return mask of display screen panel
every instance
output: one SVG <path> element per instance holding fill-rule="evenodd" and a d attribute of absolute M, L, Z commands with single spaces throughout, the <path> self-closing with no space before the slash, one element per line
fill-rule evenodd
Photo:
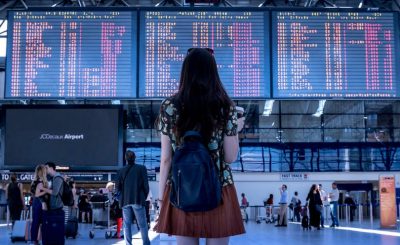
<path fill-rule="evenodd" d="M 73 169 L 79 169 L 83 170 L 90 169 L 98 170 L 103 168 L 116 168 L 122 165 L 121 155 L 122 147 L 122 128 L 121 111 L 120 107 L 98 108 L 99 107 L 89 108 L 70 107 L 62 108 L 58 107 L 40 108 L 29 107 L 27 108 L 20 107 L 14 108 L 13 107 L 5 109 L 5 140 L 4 165 L 8 168 L 31 167 L 51 161 L 61 166 L 67 166 Z"/>
<path fill-rule="evenodd" d="M 397 13 L 387 12 L 361 12 L 273 11 L 272 14 L 273 98 L 279 98 L 394 98 L 399 97 L 398 46 Z"/>
<path fill-rule="evenodd" d="M 137 24 L 137 11 L 105 10 L 62 10 L 50 9 L 48 10 L 16 11 L 9 11 L 8 41 L 5 98 L 24 98 L 43 99 L 66 98 L 70 99 L 79 98 L 136 98 Z"/>
<path fill-rule="evenodd" d="M 213 49 L 221 81 L 230 96 L 236 98 L 270 98 L 269 47 L 268 12 L 249 9 L 243 10 L 222 9 L 214 10 L 207 9 L 185 10 L 144 10 L 140 12 L 140 42 L 139 67 L 139 98 L 166 98 L 176 92 L 179 84 L 181 66 L 189 48 L 196 47 L 205 47 Z"/>

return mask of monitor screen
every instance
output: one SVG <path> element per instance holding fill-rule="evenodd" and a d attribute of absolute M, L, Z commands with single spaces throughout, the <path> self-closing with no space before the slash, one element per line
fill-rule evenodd
<path fill-rule="evenodd" d="M 221 81 L 230 96 L 236 98 L 270 98 L 268 28 L 268 12 L 251 9 L 244 10 L 220 9 L 213 10 L 196 8 L 196 10 L 149 10 L 140 12 L 140 44 L 139 59 L 139 98 L 163 98 L 172 95 L 178 88 L 182 64 L 189 48 L 196 47 L 205 47 L 213 49 Z"/>
<path fill-rule="evenodd" d="M 357 98 L 392 98 L 399 97 L 399 67 L 398 30 L 397 13 L 387 12 L 361 12 L 273 11 L 272 18 L 273 98 L 346 98 L 350 99 Z"/>
<path fill-rule="evenodd" d="M 62 10 L 51 9 L 47 10 L 9 11 L 8 18 L 8 41 L 5 98 L 51 99 L 58 98 L 129 98 L 136 97 L 136 64 L 137 16 L 135 11 L 105 10 L 88 11 L 83 9 L 77 10 Z"/>
<path fill-rule="evenodd" d="M 104 108 L 98 107 L 90 108 L 68 107 L 64 108 L 60 107 L 46 107 L 42 108 L 26 107 L 6 108 L 5 113 L 5 141 L 4 164 L 6 168 L 31 167 L 51 161 L 61 166 L 67 166 L 73 169 L 79 169 L 83 170 L 90 169 L 98 170 L 106 168 L 116 168 L 122 165 L 121 159 L 122 143 L 121 131 L 122 127 L 120 107 L 112 107 Z"/>

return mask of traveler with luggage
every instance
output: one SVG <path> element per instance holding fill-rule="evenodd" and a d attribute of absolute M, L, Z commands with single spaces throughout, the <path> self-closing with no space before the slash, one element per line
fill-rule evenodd
<path fill-rule="evenodd" d="M 300 222 L 301 203 L 301 201 L 298 196 L 298 192 L 296 190 L 294 193 L 294 196 L 292 197 L 290 205 L 292 210 L 293 210 L 293 221 Z"/>
<path fill-rule="evenodd" d="M 178 245 L 184 245 L 198 244 L 200 238 L 207 238 L 206 244 L 228 244 L 230 236 L 242 234 L 245 232 L 237 196 L 229 163 L 236 161 L 239 147 L 238 132 L 243 128 L 244 118 L 235 109 L 234 104 L 227 94 L 219 78 L 213 50 L 208 48 L 192 48 L 188 51 L 183 63 L 178 92 L 162 102 L 156 126 L 161 133 L 161 154 L 159 192 L 159 198 L 160 214 L 155 228 L 157 232 L 176 236 Z M 190 164 L 190 159 L 198 161 L 199 164 Z M 187 155 L 184 150 L 192 153 Z M 208 174 L 199 174 L 203 171 Z M 183 165 L 186 169 L 179 167 Z"/>
<path fill-rule="evenodd" d="M 308 202 L 310 217 L 310 226 L 320 230 L 320 221 L 322 209 L 322 202 L 320 194 L 318 190 L 318 186 L 314 183 L 310 189 L 310 190 L 306 199 Z"/>
<path fill-rule="evenodd" d="M 65 214 L 63 210 L 64 203 L 63 202 L 62 195 L 64 195 L 63 191 L 65 190 L 64 184 L 68 184 L 64 181 L 64 177 L 59 174 L 56 170 L 56 165 L 52 162 L 48 162 L 45 164 L 48 175 L 51 177 L 51 181 L 49 181 L 49 188 L 43 187 L 41 189 L 50 195 L 50 200 L 48 210 L 43 212 L 42 233 L 42 245 L 63 245 L 65 242 Z M 73 197 L 71 197 L 72 201 L 73 203 Z"/>
<path fill-rule="evenodd" d="M 21 217 L 22 210 L 25 209 L 24 197 L 23 196 L 22 184 L 17 182 L 17 176 L 14 172 L 12 175 L 11 173 L 11 182 L 7 185 L 6 192 L 8 206 L 10 214 L 10 218 L 12 222 L 12 226 L 14 225 L 15 221 L 20 219 Z"/>

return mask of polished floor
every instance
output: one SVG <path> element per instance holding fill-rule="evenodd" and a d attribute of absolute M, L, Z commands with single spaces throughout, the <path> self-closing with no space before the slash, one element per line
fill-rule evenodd
<path fill-rule="evenodd" d="M 319 244 L 326 245 L 355 245 L 359 244 L 366 245 L 400 245 L 400 230 L 385 230 L 379 229 L 379 223 L 362 222 L 344 223 L 339 228 L 327 228 L 320 230 L 303 231 L 298 223 L 289 223 L 288 227 L 275 227 L 274 225 L 263 223 L 260 224 L 250 221 L 245 225 L 247 233 L 243 235 L 232 237 L 229 244 L 236 245 L 240 245 L 244 244 L 248 245 L 252 244 L 256 245 L 260 244 L 273 245 L 315 245 Z M 105 230 L 94 230 L 95 237 L 90 240 L 89 235 L 91 227 L 89 224 L 79 224 L 79 236 L 75 239 L 70 239 L 66 240 L 66 245 L 124 245 L 123 240 L 111 239 L 105 239 Z M 152 232 L 150 232 L 151 245 L 169 245 L 175 244 L 174 238 Z M 9 231 L 4 223 L 0 224 L 0 245 L 6 245 L 12 244 L 9 237 Z M 134 237 L 133 244 L 142 244 L 138 232 Z M 16 242 L 13 244 L 26 244 L 23 242 Z M 206 244 L 202 240 L 200 244 Z M 132 231 L 136 231 L 135 227 Z"/>

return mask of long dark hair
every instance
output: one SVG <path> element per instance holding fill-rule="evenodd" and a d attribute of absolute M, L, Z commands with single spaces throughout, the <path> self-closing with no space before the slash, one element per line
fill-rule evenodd
<path fill-rule="evenodd" d="M 215 59 L 212 54 L 208 50 L 201 48 L 193 48 L 186 57 L 183 63 L 181 72 L 179 90 L 173 97 L 173 101 L 177 102 L 177 109 L 179 113 L 179 117 L 176 124 L 176 130 L 178 142 L 185 132 L 189 130 L 196 130 L 200 132 L 205 142 L 209 142 L 215 129 L 224 127 L 228 119 L 230 108 L 233 104 L 226 92 L 220 80 Z"/>
<path fill-rule="evenodd" d="M 313 194 L 313 191 L 316 189 L 317 185 L 315 184 L 314 183 L 311 187 L 309 192 L 308 195 L 310 198 Z"/>

